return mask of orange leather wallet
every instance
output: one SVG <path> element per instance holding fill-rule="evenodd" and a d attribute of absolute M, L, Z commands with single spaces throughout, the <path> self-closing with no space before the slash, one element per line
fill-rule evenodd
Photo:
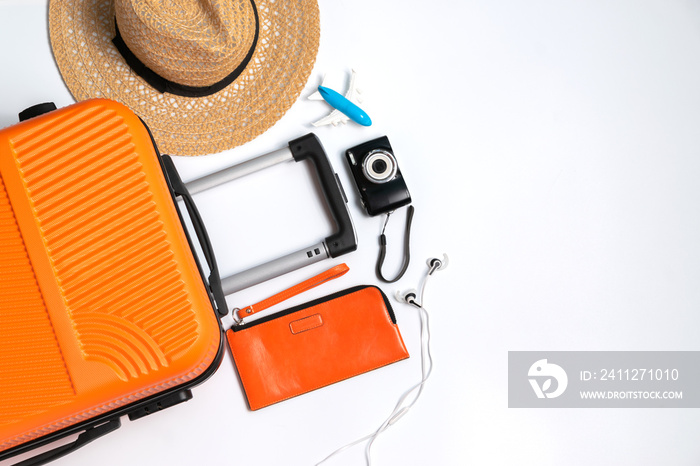
<path fill-rule="evenodd" d="M 246 323 L 243 319 L 300 293 L 346 273 L 350 269 L 342 263 L 298 285 L 252 306 L 233 311 L 238 324 L 227 332 L 227 339 L 251 410 L 256 410 L 409 357 L 397 325 L 394 313 L 387 298 L 379 288 L 372 286 L 358 286 Z"/>

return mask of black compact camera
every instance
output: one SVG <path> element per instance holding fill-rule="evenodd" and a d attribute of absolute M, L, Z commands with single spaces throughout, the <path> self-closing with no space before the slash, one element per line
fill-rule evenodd
<path fill-rule="evenodd" d="M 411 203 L 411 197 L 392 150 L 389 139 L 385 136 L 364 143 L 347 150 L 346 155 L 349 164 L 356 184 L 360 194 L 362 204 L 370 216 L 374 216 L 393 211 Z"/>

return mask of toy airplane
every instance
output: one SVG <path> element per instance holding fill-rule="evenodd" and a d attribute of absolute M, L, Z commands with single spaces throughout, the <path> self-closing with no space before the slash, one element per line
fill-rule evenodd
<path fill-rule="evenodd" d="M 313 123 L 314 127 L 331 124 L 336 127 L 340 122 L 344 124 L 350 119 L 363 126 L 370 126 L 372 123 L 370 117 L 360 108 L 353 101 L 361 102 L 359 95 L 362 92 L 355 86 L 356 74 L 355 70 L 352 70 L 350 82 L 348 89 L 344 96 L 324 85 L 326 81 L 325 76 L 321 86 L 318 87 L 319 91 L 309 96 L 309 100 L 324 100 L 336 109 L 325 117 Z"/>

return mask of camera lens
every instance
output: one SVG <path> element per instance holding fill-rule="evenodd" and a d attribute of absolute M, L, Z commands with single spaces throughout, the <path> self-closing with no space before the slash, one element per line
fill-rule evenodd
<path fill-rule="evenodd" d="M 372 167 L 373 171 L 377 173 L 383 173 L 387 170 L 387 165 L 385 161 L 383 160 L 377 160 L 373 162 Z"/>
<path fill-rule="evenodd" d="M 397 175 L 397 164 L 393 154 L 385 150 L 377 149 L 367 154 L 364 159 L 362 165 L 363 173 L 368 180 L 375 183 L 385 183 L 392 180 Z"/>

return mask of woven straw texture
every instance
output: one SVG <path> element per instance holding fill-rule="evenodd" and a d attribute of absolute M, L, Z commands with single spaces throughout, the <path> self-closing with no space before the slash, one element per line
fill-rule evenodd
<path fill-rule="evenodd" d="M 115 14 L 123 40 L 136 56 L 151 69 L 166 79 L 189 86 L 206 86 L 218 82 L 238 66 L 250 49 L 254 35 L 253 7 L 248 0 L 51 0 L 49 8 L 49 32 L 54 55 L 63 79 L 76 100 L 100 97 L 122 102 L 142 118 L 150 128 L 161 152 L 176 155 L 200 155 L 218 152 L 238 146 L 255 138 L 279 120 L 295 101 L 304 87 L 314 65 L 320 34 L 317 0 L 260 0 L 255 2 L 259 18 L 259 37 L 252 59 L 238 78 L 223 90 L 208 96 L 193 98 L 158 92 L 131 70 L 112 43 L 115 33 Z"/>

